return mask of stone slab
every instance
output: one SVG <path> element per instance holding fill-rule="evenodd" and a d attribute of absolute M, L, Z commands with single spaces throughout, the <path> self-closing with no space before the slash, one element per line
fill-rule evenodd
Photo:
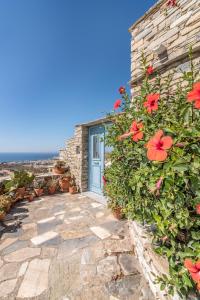
<path fill-rule="evenodd" d="M 7 263 L 9 264 L 5 264 L 0 270 L 0 282 L 3 281 L 16 278 L 17 276 L 17 275 L 19 268 L 19 264 L 17 263 Z"/>
<path fill-rule="evenodd" d="M 102 207 L 103 209 L 103 205 L 99 203 L 94 203 L 96 202 L 92 203 L 91 202 L 91 206 L 94 208 L 97 208 Z"/>
<path fill-rule="evenodd" d="M 26 260 L 40 255 L 41 249 L 39 248 L 32 248 L 26 247 L 11 253 L 3 257 L 6 262 L 22 262 Z"/>
<path fill-rule="evenodd" d="M 17 238 L 8 238 L 4 240 L 0 245 L 0 252 L 4 249 L 12 244 L 16 241 L 17 241 Z"/>
<path fill-rule="evenodd" d="M 138 261 L 134 256 L 129 254 L 124 253 L 119 255 L 119 263 L 121 267 L 122 271 L 125 276 L 134 274 L 138 274 L 139 272 L 140 267 L 139 266 Z"/>
<path fill-rule="evenodd" d="M 48 275 L 50 264 L 50 260 L 48 259 L 40 260 L 42 259 L 35 259 L 30 262 L 27 270 L 21 285 L 18 292 L 18 297 L 21 298 L 31 298 L 36 297 L 40 295 L 45 291 L 48 289 Z"/>
<path fill-rule="evenodd" d="M 46 218 L 38 221 L 37 223 L 40 224 L 42 224 L 56 220 L 55 219 L 55 217 L 49 217 L 51 218 Z"/>
<path fill-rule="evenodd" d="M 5 296 L 6 297 L 13 292 L 17 283 L 17 279 L 11 279 L 13 280 L 8 280 L 1 283 L 0 284 L 0 297 L 2 300 Z"/>
<path fill-rule="evenodd" d="M 9 246 L 7 247 L 2 251 L 2 255 L 6 255 L 13 252 L 26 247 L 28 246 L 28 241 L 25 241 L 17 240 Z"/>
<path fill-rule="evenodd" d="M 28 266 L 28 262 L 24 262 L 21 266 L 19 270 L 18 276 L 20 277 L 24 275 L 26 271 Z"/>
<path fill-rule="evenodd" d="M 50 232 L 47 232 L 43 234 L 37 236 L 31 239 L 31 241 L 34 245 L 38 246 L 36 245 L 41 245 L 57 237 L 58 235 L 58 233 L 52 231 L 48 231 Z"/>
<path fill-rule="evenodd" d="M 95 227 L 90 227 L 90 230 L 97 236 L 101 239 L 105 239 L 111 236 L 111 233 L 102 227 L 98 226 L 93 226 Z"/>

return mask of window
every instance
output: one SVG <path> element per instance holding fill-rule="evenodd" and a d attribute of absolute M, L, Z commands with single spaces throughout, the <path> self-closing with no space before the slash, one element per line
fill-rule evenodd
<path fill-rule="evenodd" d="M 94 135 L 93 138 L 93 159 L 100 159 L 100 140 L 98 135 Z"/>

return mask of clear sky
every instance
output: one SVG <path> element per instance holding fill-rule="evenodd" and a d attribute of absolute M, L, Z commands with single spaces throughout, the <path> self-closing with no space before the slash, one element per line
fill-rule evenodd
<path fill-rule="evenodd" d="M 64 146 L 65 140 L 73 135 L 73 128 L 75 124 L 89 121 L 101 117 L 113 107 L 113 102 L 119 97 L 117 91 L 118 87 L 127 83 L 130 78 L 130 36 L 128 29 L 156 0 L 98 0 L 0 0 L 0 152 L 43 152 L 54 151 Z"/>

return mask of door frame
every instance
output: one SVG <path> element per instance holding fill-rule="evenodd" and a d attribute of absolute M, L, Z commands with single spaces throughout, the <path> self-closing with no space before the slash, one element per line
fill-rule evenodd
<path fill-rule="evenodd" d="M 99 195 L 103 195 L 103 179 L 102 177 L 104 172 L 105 166 L 105 126 L 104 124 L 100 124 L 98 125 L 94 125 L 89 127 L 88 130 L 88 190 L 95 193 Z M 92 156 L 91 149 L 91 130 L 96 128 L 103 128 L 103 147 L 102 145 L 103 150 L 101 154 L 101 161 L 102 167 L 101 176 L 101 192 L 99 193 L 93 191 L 91 187 L 91 170 L 92 172 L 91 163 L 91 154 Z"/>

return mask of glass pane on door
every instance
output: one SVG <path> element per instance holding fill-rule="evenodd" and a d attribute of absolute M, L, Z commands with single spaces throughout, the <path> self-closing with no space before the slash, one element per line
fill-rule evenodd
<path fill-rule="evenodd" d="M 98 135 L 94 135 L 93 138 L 93 159 L 100 159 L 100 140 Z"/>

